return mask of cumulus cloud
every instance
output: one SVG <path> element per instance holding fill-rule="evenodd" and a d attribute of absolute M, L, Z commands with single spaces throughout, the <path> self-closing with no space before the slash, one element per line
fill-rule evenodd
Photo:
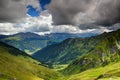
<path fill-rule="evenodd" d="M 51 4 L 47 6 L 48 10 L 52 13 L 52 17 L 53 17 L 54 24 L 60 25 L 65 24 L 70 24 L 80 26 L 78 25 L 85 24 L 96 24 L 103 25 L 107 26 L 105 25 L 110 25 L 116 23 L 120 21 L 120 0 L 52 0 Z"/>
<path fill-rule="evenodd" d="M 27 15 L 26 16 L 27 10 L 26 6 L 29 5 L 31 5 L 36 8 L 40 8 L 39 5 L 39 4 L 38 0 L 0 0 L 0 22 L 15 22 L 20 21 L 21 18 L 25 18 Z"/>
<path fill-rule="evenodd" d="M 38 17 L 32 17 L 28 15 L 26 18 L 23 18 L 25 19 L 20 22 L 12 23 L 0 23 L 0 34 L 8 34 L 6 35 L 10 34 L 13 34 L 21 32 L 37 32 L 35 33 L 42 32 L 49 32 L 51 28 L 53 28 L 51 24 L 52 24 L 52 22 L 51 15 L 48 14 L 45 15 L 45 14 Z"/>
<path fill-rule="evenodd" d="M 86 34 L 90 33 L 95 34 L 100 34 L 104 32 L 109 32 L 113 30 L 118 29 L 119 25 L 120 24 L 116 24 L 113 29 L 113 26 L 112 26 L 108 28 L 108 27 L 99 26 L 99 29 L 97 26 L 93 28 L 91 28 L 89 27 L 88 29 L 88 26 L 92 26 L 91 27 L 94 25 L 89 25 L 88 24 L 87 29 L 84 25 L 85 29 L 80 29 L 79 27 L 72 25 L 52 25 L 52 23 L 53 23 L 51 14 L 50 14 L 46 11 L 45 11 L 40 15 L 42 16 L 37 17 L 33 17 L 29 16 L 25 18 L 22 22 L 16 23 L 0 23 L 0 34 L 8 35 L 13 34 L 15 34 L 21 32 L 31 32 L 36 33 L 42 35 L 40 34 L 44 35 L 42 34 L 57 33 L 71 33 L 75 34 L 77 33 L 82 34 Z"/>
<path fill-rule="evenodd" d="M 15 34 L 19 32 L 24 31 L 24 28 L 19 27 L 15 27 L 13 23 L 0 23 L 0 34 L 6 35 Z"/>

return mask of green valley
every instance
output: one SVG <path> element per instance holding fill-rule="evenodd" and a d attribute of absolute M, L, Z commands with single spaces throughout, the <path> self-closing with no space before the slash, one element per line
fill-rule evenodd
<path fill-rule="evenodd" d="M 0 0 L 0 80 L 120 80 L 120 0 Z"/>
<path fill-rule="evenodd" d="M 52 67 L 58 70 L 65 75 L 66 75 L 66 80 L 107 80 L 112 79 L 119 80 L 120 78 L 120 74 L 119 76 L 120 70 L 119 71 L 120 67 L 119 68 L 120 61 L 120 30 L 119 30 L 108 33 L 106 33 L 106 32 L 98 36 L 96 36 L 88 38 L 75 38 L 77 39 L 70 38 L 58 44 L 51 45 L 45 48 L 33 55 L 34 57 L 40 60 L 44 63 L 50 65 L 54 66 Z M 68 66 L 62 66 L 62 68 L 61 67 L 60 65 L 65 65 L 68 64 Z M 64 70 L 57 69 L 59 68 L 63 69 Z"/>
<path fill-rule="evenodd" d="M 106 32 L 100 35 L 86 38 L 69 38 L 65 40 L 60 43 L 50 45 L 42 49 L 31 56 L 23 52 L 18 49 L 8 45 L 2 42 L 0 42 L 0 80 L 47 80 L 111 80 L 109 79 L 118 80 L 120 79 L 120 66 L 119 68 L 120 62 L 120 30 L 119 30 L 108 33 L 106 33 Z"/>

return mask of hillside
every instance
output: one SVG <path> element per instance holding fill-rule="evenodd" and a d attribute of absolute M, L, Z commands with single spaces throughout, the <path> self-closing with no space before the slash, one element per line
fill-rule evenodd
<path fill-rule="evenodd" d="M 66 74 L 73 74 L 78 73 L 85 70 L 92 68 L 101 67 L 103 67 L 113 62 L 117 62 L 120 61 L 120 30 L 118 30 L 113 32 L 107 33 L 106 34 L 106 35 L 100 43 L 91 51 L 86 54 L 85 54 L 81 56 L 77 59 L 72 62 L 63 72 Z"/>
<path fill-rule="evenodd" d="M 105 33 L 103 34 L 102 35 L 88 38 L 69 38 L 60 43 L 48 46 L 33 54 L 33 57 L 39 60 L 43 63 L 50 65 L 55 64 L 67 64 L 71 62 L 73 60 L 80 56 L 84 53 L 85 53 L 89 52 L 95 48 L 106 34 Z"/>
<path fill-rule="evenodd" d="M 5 35 L 0 35 L 0 39 L 1 41 L 6 43 L 19 49 L 31 55 L 32 54 L 45 47 L 52 44 L 55 44 L 64 40 L 70 37 L 72 38 L 73 37 L 77 37 L 81 36 L 78 34 L 74 34 L 60 33 L 54 33 L 42 35 L 35 34 L 35 33 L 28 32 L 26 33 L 18 33 L 13 35 L 3 36 Z"/>
<path fill-rule="evenodd" d="M 108 65 L 104 67 L 102 67 L 90 69 L 80 73 L 68 76 L 67 76 L 65 80 L 120 80 L 120 65 L 119 67 L 120 63 L 120 62 L 116 62 L 118 63 L 113 63 Z"/>
<path fill-rule="evenodd" d="M 59 79 L 58 80 L 62 80 L 60 79 L 60 76 L 62 76 L 58 73 L 45 67 L 41 66 L 40 62 L 37 61 L 33 59 L 25 53 L 13 47 L 8 45 L 1 42 L 0 43 L 0 80 L 57 80 L 57 79 L 58 77 Z"/>

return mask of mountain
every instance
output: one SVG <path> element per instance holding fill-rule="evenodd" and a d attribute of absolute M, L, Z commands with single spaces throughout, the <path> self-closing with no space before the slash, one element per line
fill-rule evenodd
<path fill-rule="evenodd" d="M 0 35 L 0 39 L 5 38 L 8 36 L 6 35 Z"/>
<path fill-rule="evenodd" d="M 70 63 L 70 62 L 78 57 L 84 53 L 90 52 L 92 50 L 96 47 L 105 35 L 104 33 L 104 35 L 89 37 L 91 38 L 69 38 L 65 40 L 60 43 L 55 44 L 51 45 L 48 46 L 33 54 L 32 56 L 37 59 L 41 61 L 42 63 L 50 65 L 57 64 L 66 64 Z"/>
<path fill-rule="evenodd" d="M 2 42 L 0 42 L 0 80 L 58 80 L 57 78 L 60 78 L 58 79 L 61 80 L 63 79 L 60 79 L 61 75 L 59 73 L 49 69 L 41 65 L 41 63 L 35 60 L 25 53 L 17 49 Z"/>
<path fill-rule="evenodd" d="M 103 40 L 98 43 L 100 44 L 97 44 L 95 48 L 91 51 L 81 56 L 77 59 L 72 62 L 64 71 L 65 74 L 73 74 L 78 73 L 84 71 L 88 69 L 100 67 L 103 67 L 112 63 L 116 63 L 120 61 L 120 30 L 118 30 L 113 32 L 107 33 L 106 32 L 106 36 L 102 39 Z"/>
<path fill-rule="evenodd" d="M 31 54 L 37 51 L 38 50 L 39 50 L 44 47 L 51 44 L 55 43 L 58 41 L 54 41 L 51 37 L 51 40 L 49 37 L 43 36 L 38 35 L 33 33 L 27 32 L 29 33 L 20 33 L 13 35 L 11 35 L 1 39 L 1 41 L 13 46 L 19 49 L 28 53 L 29 54 Z"/>
<path fill-rule="evenodd" d="M 106 33 L 106 32 L 100 35 L 86 38 L 69 38 L 59 43 L 53 44 L 48 46 L 44 48 L 32 55 L 35 58 L 41 61 L 41 63 L 37 61 L 27 54 L 21 51 L 20 50 L 2 42 L 0 42 L 0 80 L 110 80 L 108 79 L 119 80 L 120 78 L 120 66 L 119 68 L 120 62 L 120 30 L 119 30 L 108 33 Z M 51 65 L 52 65 L 53 68 L 55 64 L 55 67 L 61 68 L 61 66 L 56 66 L 59 65 L 65 66 L 62 64 L 69 64 L 66 68 L 60 71 L 60 72 L 64 74 L 64 76 L 60 74 L 60 73 L 45 67 L 44 66 Z M 32 39 L 35 39 L 31 37 L 37 37 L 36 35 L 32 36 L 30 34 L 26 36 L 24 34 L 22 38 L 22 39 L 26 38 L 30 39 L 29 36 Z M 13 41 L 15 39 L 16 41 L 16 38 L 12 37 Z M 7 38 L 5 37 L 6 38 L 1 38 L 3 39 Z M 20 39 L 18 38 L 17 38 L 18 40 Z"/>
<path fill-rule="evenodd" d="M 68 38 L 71 38 L 83 36 L 80 34 L 76 34 L 62 33 L 54 33 L 42 35 L 35 34 L 35 33 L 28 32 L 26 33 L 19 33 L 12 35 L 7 36 L 1 35 L 0 38 L 1 41 L 13 46 L 29 54 L 32 54 L 41 49 L 49 45 L 58 43 Z M 90 36 L 86 34 L 85 34 L 83 35 Z M 90 34 L 93 35 L 95 34 Z"/>

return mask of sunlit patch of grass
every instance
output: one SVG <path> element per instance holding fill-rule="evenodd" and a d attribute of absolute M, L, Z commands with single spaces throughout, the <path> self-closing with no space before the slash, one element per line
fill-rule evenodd
<path fill-rule="evenodd" d="M 26 49 L 26 50 L 23 51 L 25 52 L 29 55 L 32 55 L 36 52 L 40 50 L 40 48 L 38 48 L 32 52 L 31 51 Z"/>
<path fill-rule="evenodd" d="M 18 41 L 22 39 L 20 36 L 12 36 L 14 37 L 10 37 L 3 39 L 6 40 L 13 40 Z"/>
<path fill-rule="evenodd" d="M 53 65 L 53 67 L 55 71 L 59 71 L 65 69 L 68 65 L 69 64 L 65 64 L 61 65 Z"/>
<path fill-rule="evenodd" d="M 109 79 L 114 80 L 120 80 L 120 65 L 119 67 L 120 63 L 120 62 L 114 64 L 113 63 L 107 66 L 93 69 L 90 69 L 81 73 L 70 76 L 69 75 L 70 78 L 66 80 L 111 80 Z"/>
<path fill-rule="evenodd" d="M 99 79 L 97 80 L 120 80 L 120 77 L 113 77 L 109 78 L 105 78 Z"/>

